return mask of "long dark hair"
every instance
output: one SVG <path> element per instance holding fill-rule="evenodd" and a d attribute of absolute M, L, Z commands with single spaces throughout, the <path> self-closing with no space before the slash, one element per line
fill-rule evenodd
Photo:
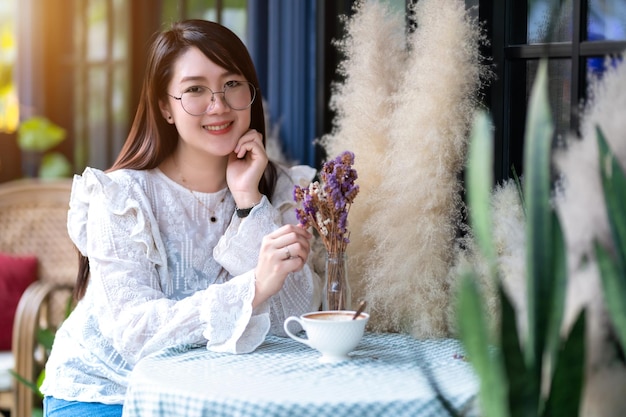
<path fill-rule="evenodd" d="M 219 24 L 203 20 L 186 20 L 173 24 L 169 30 L 156 34 L 149 51 L 148 60 L 139 103 L 135 117 L 128 136 L 115 162 L 109 171 L 121 169 L 135 169 L 139 170 L 155 168 L 175 151 L 178 139 L 178 133 L 175 126 L 166 122 L 160 113 L 159 100 L 166 100 L 167 87 L 173 74 L 175 61 L 189 48 L 195 46 L 214 63 L 233 73 L 241 75 L 259 89 L 259 82 L 253 62 L 243 42 L 230 30 Z M 260 90 L 251 107 L 251 119 L 250 128 L 255 129 L 263 135 L 263 142 L 265 146 L 265 120 Z M 74 292 L 75 300 L 80 300 L 86 291 L 89 275 L 89 266 L 87 258 L 79 254 L 79 271 Z M 259 191 L 271 199 L 276 183 L 276 166 L 270 161 L 259 184 Z"/>

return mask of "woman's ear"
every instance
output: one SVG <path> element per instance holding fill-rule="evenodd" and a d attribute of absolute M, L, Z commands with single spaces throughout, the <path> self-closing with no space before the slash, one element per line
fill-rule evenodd
<path fill-rule="evenodd" d="M 168 123 L 172 124 L 174 123 L 172 115 L 169 104 L 161 100 L 159 100 L 159 106 L 161 113 L 163 117 Z"/>

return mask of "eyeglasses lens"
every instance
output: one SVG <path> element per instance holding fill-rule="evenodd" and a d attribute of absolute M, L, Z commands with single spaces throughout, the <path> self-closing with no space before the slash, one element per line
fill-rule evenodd
<path fill-rule="evenodd" d="M 208 88 L 203 87 L 193 91 L 187 91 L 182 94 L 181 99 L 181 103 L 185 111 L 192 115 L 202 115 L 212 107 L 214 100 L 219 100 L 218 94 L 222 94 L 224 102 L 233 110 L 243 110 L 249 107 L 255 99 L 256 91 L 251 83 L 247 82 L 238 82 L 225 86 L 222 92 L 213 92 Z"/>

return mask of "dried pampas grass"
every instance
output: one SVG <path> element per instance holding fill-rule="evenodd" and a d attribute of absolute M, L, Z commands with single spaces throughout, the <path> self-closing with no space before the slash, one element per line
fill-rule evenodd
<path fill-rule="evenodd" d="M 365 264 L 373 246 L 373 238 L 365 235 L 362 226 L 373 213 L 368 200 L 378 191 L 385 171 L 381 165 L 382 159 L 389 149 L 389 131 L 391 127 L 389 115 L 393 113 L 393 100 L 407 55 L 403 15 L 378 2 L 360 2 L 355 5 L 354 14 L 351 20 L 346 20 L 346 35 L 336 46 L 346 56 L 338 69 L 345 82 L 334 84 L 330 105 L 336 114 L 333 132 L 320 140 L 330 158 L 350 149 L 356 154 L 354 166 L 359 176 L 360 196 L 356 199 L 349 216 L 350 240 L 349 248 L 350 266 L 350 279 L 354 300 L 365 298 L 365 290 L 362 278 L 365 274 Z"/>
<path fill-rule="evenodd" d="M 463 168 L 471 118 L 478 105 L 477 97 L 482 83 L 488 74 L 478 51 L 482 38 L 480 27 L 470 16 L 462 0 L 421 0 L 414 8 L 418 28 L 407 38 L 397 30 L 405 26 L 403 17 L 392 13 L 378 2 L 358 2 L 355 14 L 349 23 L 346 41 L 340 44 L 347 58 L 342 67 L 346 76 L 345 82 L 335 89 L 332 103 L 337 111 L 335 130 L 321 141 L 330 156 L 349 148 L 355 153 L 361 194 L 350 210 L 351 243 L 349 247 L 351 283 L 356 297 L 369 299 L 372 316 L 369 323 L 374 330 L 409 332 L 416 337 L 439 337 L 448 335 L 447 314 L 450 299 L 448 273 L 454 260 L 455 242 L 463 208 L 460 175 Z"/>

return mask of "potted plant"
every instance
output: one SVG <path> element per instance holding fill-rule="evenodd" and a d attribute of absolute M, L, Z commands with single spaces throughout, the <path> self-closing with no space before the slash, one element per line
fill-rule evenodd
<path fill-rule="evenodd" d="M 33 116 L 21 122 L 18 128 L 17 140 L 18 145 L 22 152 L 22 170 L 24 175 L 28 177 L 59 177 L 68 176 L 71 170 L 69 162 L 62 154 L 57 152 L 46 153 L 51 149 L 66 139 L 66 131 L 46 118 L 41 116 Z"/>

